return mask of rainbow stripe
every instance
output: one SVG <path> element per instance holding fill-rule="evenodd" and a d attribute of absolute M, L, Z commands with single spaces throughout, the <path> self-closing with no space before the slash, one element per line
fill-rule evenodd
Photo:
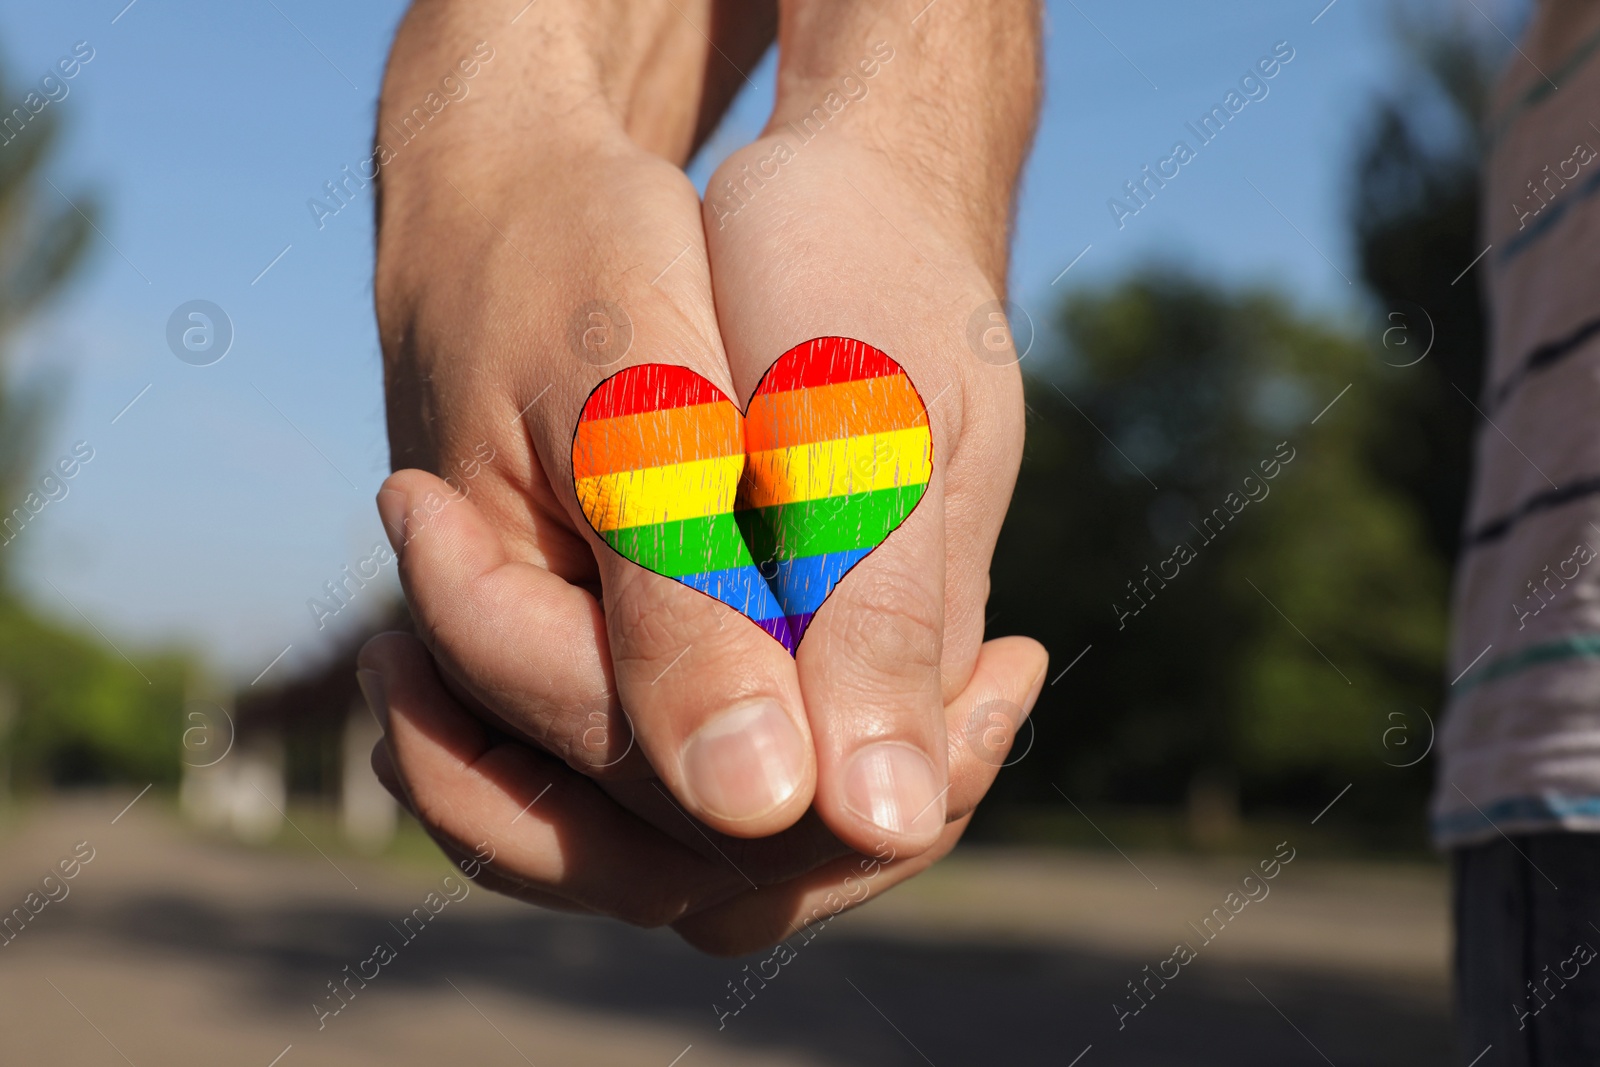
<path fill-rule="evenodd" d="M 810 340 L 782 356 L 764 376 L 744 417 L 719 389 L 687 368 L 655 363 L 627 368 L 599 385 L 583 409 L 573 442 L 574 481 L 582 510 L 595 529 L 621 556 L 685 584 L 740 610 L 793 653 L 816 611 L 842 577 L 901 524 L 920 500 L 932 471 L 932 445 L 926 410 L 910 379 L 893 359 L 862 342 L 836 337 Z"/>

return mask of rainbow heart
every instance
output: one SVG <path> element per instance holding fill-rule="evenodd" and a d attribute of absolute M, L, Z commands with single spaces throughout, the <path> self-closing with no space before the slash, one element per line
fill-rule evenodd
<path fill-rule="evenodd" d="M 814 615 L 841 579 L 905 520 L 923 496 L 933 466 L 927 407 L 899 364 L 872 346 L 843 337 L 823 337 L 800 344 L 779 358 L 762 378 L 744 415 L 715 385 L 684 367 L 662 364 L 632 366 L 603 381 L 589 396 L 575 430 L 572 451 L 575 489 L 590 525 L 623 557 L 721 601 L 751 619 L 793 654 Z"/>

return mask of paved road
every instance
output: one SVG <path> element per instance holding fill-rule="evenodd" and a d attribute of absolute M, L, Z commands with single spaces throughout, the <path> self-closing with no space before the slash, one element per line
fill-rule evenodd
<path fill-rule="evenodd" d="M 0 910 L 17 906 L 83 840 L 95 851 L 59 901 L 49 904 L 0 951 L 0 1063 L 81 1067 L 229 1065 L 276 1067 L 456 1065 L 874 1065 L 1058 1064 L 1109 1065 L 1415 1065 L 1447 1063 L 1445 891 L 1437 871 L 1323 865 L 1302 853 L 1208 945 L 1192 929 L 1236 887 L 1251 859 L 1207 862 L 1143 855 L 972 853 L 828 927 L 719 1031 L 715 1008 L 746 962 L 701 958 L 665 934 L 540 913 L 478 891 L 446 908 L 408 943 L 391 927 L 422 902 L 445 870 L 294 849 L 252 850 L 188 833 L 153 794 L 112 825 L 129 795 L 77 798 L 32 809 L 0 835 Z M 1168 958 L 1180 939 L 1200 946 L 1196 957 L 1119 1030 L 1114 1001 L 1129 1007 L 1127 984 Z M 320 1030 L 314 1002 L 329 1004 L 327 984 L 362 964 L 381 940 L 399 946 L 392 961 Z"/>

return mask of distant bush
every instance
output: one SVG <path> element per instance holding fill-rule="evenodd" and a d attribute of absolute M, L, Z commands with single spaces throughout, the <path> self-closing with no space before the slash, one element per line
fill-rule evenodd
<path fill-rule="evenodd" d="M 1408 710 L 1419 754 L 1427 728 L 1418 707 L 1436 715 L 1445 642 L 1448 565 L 1429 540 L 1423 507 L 1381 473 L 1378 456 L 1409 380 L 1359 339 L 1295 312 L 1284 299 L 1261 291 L 1231 292 L 1176 270 L 1152 269 L 1111 288 L 1072 295 L 1061 308 L 1062 350 L 1045 354 L 1028 384 L 1028 444 L 1017 491 L 993 563 L 992 632 L 1037 635 L 1054 653 L 1052 677 L 1092 643 L 1070 674 L 1043 691 L 1034 750 L 1001 782 L 1002 797 L 1057 801 L 1051 782 L 1077 797 L 1112 803 L 1184 804 L 1198 783 L 1229 783 L 1249 805 L 1320 806 L 1354 777 L 1372 785 L 1351 796 L 1392 818 L 1396 800 L 1415 808 L 1427 787 L 1427 765 L 1401 770 L 1386 765 L 1382 739 L 1391 709 Z"/>
<path fill-rule="evenodd" d="M 9 707 L 12 724 L 9 733 L 0 724 L 0 751 L 9 759 L 14 782 L 23 788 L 78 784 L 116 779 L 171 783 L 179 776 L 185 688 L 193 669 L 185 657 L 174 654 L 140 658 L 135 667 L 97 641 L 40 620 L 13 601 L 0 601 L 0 703 Z"/>

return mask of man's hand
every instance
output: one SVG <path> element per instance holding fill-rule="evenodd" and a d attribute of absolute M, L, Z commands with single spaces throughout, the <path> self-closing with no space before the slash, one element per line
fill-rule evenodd
<path fill-rule="evenodd" d="M 776 354 L 817 335 L 841 334 L 867 342 L 900 361 L 928 404 L 935 473 L 920 504 L 884 544 L 855 567 L 819 611 L 797 653 L 800 689 L 819 754 L 815 810 L 854 848 L 868 848 L 872 834 L 928 841 L 944 824 L 944 707 L 968 682 L 982 642 L 989 564 L 1020 461 L 1024 425 L 1020 374 L 1013 358 L 972 347 L 968 323 L 1003 292 L 1012 194 L 1036 108 L 1037 12 L 1030 0 L 1006 0 L 957 6 L 865 5 L 846 0 L 792 0 L 781 5 L 777 104 L 764 136 L 726 159 L 706 187 L 705 217 L 719 323 L 739 397 L 748 396 Z"/>
<path fill-rule="evenodd" d="M 1021 638 L 980 645 L 988 559 L 1016 467 L 1021 425 L 1015 371 L 996 373 L 963 349 L 968 310 L 999 287 L 1013 162 L 996 164 L 983 196 L 1000 205 L 998 219 L 939 217 L 942 198 L 843 139 L 811 154 L 815 170 L 844 167 L 828 184 L 800 169 L 780 204 L 825 214 L 816 226 L 759 225 L 706 237 L 698 198 L 679 167 L 737 85 L 726 65 L 748 68 L 766 42 L 759 8 L 729 18 L 707 4 L 624 1 L 582 7 L 437 1 L 414 8 L 397 39 L 379 122 L 390 127 L 479 39 L 496 49 L 467 99 L 384 166 L 376 288 L 395 464 L 456 476 L 471 466 L 470 497 L 415 469 L 392 476 L 379 498 L 411 606 L 440 673 L 392 637 L 363 653 L 391 709 L 391 730 L 374 763 L 448 849 L 472 851 L 481 835 L 500 834 L 506 888 L 640 921 L 674 921 L 697 945 L 737 949 L 804 919 L 803 903 L 841 877 L 838 856 L 893 848 L 907 874 L 950 848 L 994 772 L 965 742 L 965 717 L 990 700 L 1030 708 L 1044 677 L 1043 649 Z M 882 346 L 908 369 L 934 415 L 936 475 L 918 512 L 823 607 L 796 663 L 765 633 L 707 597 L 620 559 L 587 528 L 571 488 L 570 441 L 579 408 L 597 382 L 631 363 L 687 365 L 742 402 L 772 359 L 801 339 L 845 332 Z M 932 261 L 883 247 L 896 225 L 916 228 Z M 618 308 L 631 328 L 631 348 L 602 331 Z M 825 270 L 846 266 L 850 285 L 817 284 Z M 846 191 L 866 198 L 872 217 L 837 201 Z M 789 59 L 779 104 L 797 99 Z M 785 12 L 786 41 L 809 24 Z M 874 318 L 874 300 L 905 302 Z"/>
<path fill-rule="evenodd" d="M 603 544 L 580 515 L 572 482 L 571 440 L 578 413 L 594 386 L 624 366 L 646 362 L 680 363 L 732 392 L 713 304 L 698 196 L 679 166 L 661 154 L 687 154 L 709 44 L 671 3 L 638 2 L 597 7 L 545 4 L 526 9 L 460 111 L 392 163 L 384 176 L 376 284 L 395 465 L 451 473 L 483 445 L 493 458 L 472 485 L 472 500 L 512 567 L 481 572 L 476 557 L 429 558 L 424 534 L 401 555 L 402 580 L 425 639 L 455 687 L 507 726 L 594 772 L 615 758 L 576 743 L 585 734 L 638 741 L 631 773 L 653 770 L 690 814 L 726 833 L 759 838 L 793 824 L 809 807 L 815 773 L 813 748 L 790 656 L 767 636 L 695 590 L 632 565 Z M 554 624 L 591 635 L 587 656 L 605 664 L 621 702 L 584 709 L 602 716 L 565 734 L 576 689 L 530 668 L 529 638 Z M 429 69 L 472 39 L 459 20 L 479 16 L 488 5 L 438 3 L 415 9 L 398 40 L 383 109 L 404 112 L 411 72 Z M 399 476 L 380 493 L 380 510 L 392 536 L 405 541 L 428 520 L 426 500 Z M 628 326 L 632 339 L 592 345 L 595 314 L 601 329 Z M 541 578 L 557 579 L 561 589 L 534 597 Z M 671 61 L 678 81 L 657 69 Z M 635 122 L 637 111 L 664 117 Z"/>
<path fill-rule="evenodd" d="M 684 938 L 704 950 L 732 956 L 770 945 L 812 921 L 855 906 L 929 867 L 953 847 L 1005 756 L 1007 738 L 986 748 L 951 744 L 951 809 L 959 813 L 931 849 L 903 858 L 886 840 L 858 855 L 840 845 L 812 816 L 777 836 L 750 842 L 690 826 L 654 782 L 596 782 L 540 749 L 487 727 L 448 692 L 424 646 L 405 634 L 385 634 L 370 641 L 359 658 L 361 686 L 386 732 L 372 756 L 376 775 L 456 861 L 465 863 L 481 884 L 541 906 L 610 916 L 642 926 L 672 924 Z M 1024 638 L 1004 638 L 985 644 L 970 683 L 946 711 L 950 734 L 963 737 L 974 722 L 992 725 L 985 708 L 1030 706 L 1038 688 L 1026 690 L 1038 648 Z M 552 630 L 538 637 L 545 662 L 560 662 L 587 639 Z M 874 877 L 863 884 L 862 859 L 874 860 Z M 603 692 L 603 679 L 589 680 Z"/>

